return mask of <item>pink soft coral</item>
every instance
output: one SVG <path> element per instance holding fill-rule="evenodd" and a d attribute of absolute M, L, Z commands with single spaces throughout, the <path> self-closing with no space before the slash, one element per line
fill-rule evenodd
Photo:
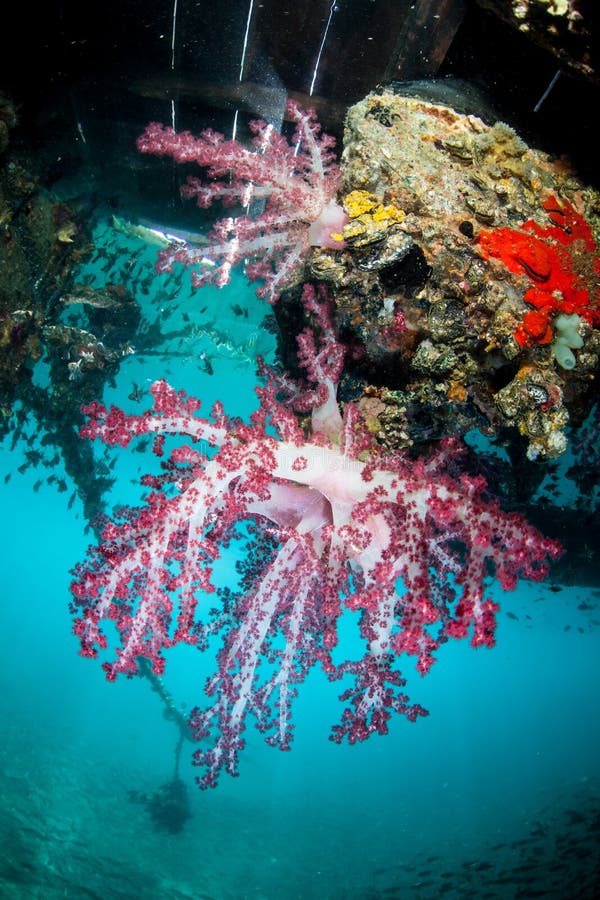
<path fill-rule="evenodd" d="M 179 134 L 157 123 L 150 123 L 136 144 L 141 152 L 170 156 L 179 163 L 194 162 L 207 169 L 208 183 L 191 176 L 182 191 L 185 197 L 195 197 L 199 206 L 208 208 L 216 198 L 226 205 L 240 204 L 247 208 L 253 201 L 264 201 L 264 211 L 255 217 L 244 215 L 219 220 L 209 236 L 209 245 L 201 248 L 173 246 L 159 254 L 158 271 L 171 271 L 175 261 L 196 268 L 192 275 L 195 285 L 214 284 L 221 286 L 229 282 L 232 268 L 247 259 L 246 273 L 250 280 L 264 280 L 264 285 L 256 293 L 274 303 L 283 288 L 298 276 L 311 245 L 339 248 L 343 246 L 340 232 L 348 218 L 334 199 L 341 177 L 332 150 L 334 139 L 322 133 L 313 110 L 303 111 L 295 101 L 289 99 L 286 109 L 289 118 L 297 125 L 291 144 L 264 120 L 251 122 L 254 150 L 210 130 L 205 131 L 197 138 L 186 132 Z"/>
<path fill-rule="evenodd" d="M 484 481 L 460 474 L 458 443 L 449 440 L 424 460 L 368 452 L 369 440 L 351 403 L 341 417 L 334 396 L 344 354 L 330 324 L 328 307 L 307 287 L 304 302 L 318 321 L 319 341 L 305 331 L 299 345 L 312 387 L 293 396 L 286 384 L 273 377 L 259 390 L 260 406 L 249 425 L 229 420 L 218 405 L 207 419 L 198 416 L 199 403 L 161 381 L 153 384 L 154 410 L 131 416 L 116 408 L 90 404 L 84 436 L 126 446 L 137 436 L 156 434 L 154 451 L 162 455 L 165 435 L 181 435 L 189 441 L 171 453 L 161 476 L 144 479 L 152 491 L 141 509 L 122 509 L 117 521 L 104 524 L 100 544 L 76 571 L 73 586 L 75 629 L 86 657 L 108 648 L 102 622 L 113 621 L 121 640 L 116 659 L 104 664 L 109 680 L 121 673 L 136 674 L 138 657 L 149 658 L 156 673 L 163 671 L 165 650 L 182 641 L 204 647 L 208 630 L 224 635 L 216 673 L 207 683 L 208 707 L 194 710 L 190 724 L 198 738 L 213 738 L 212 747 L 196 751 L 196 762 L 205 769 L 200 786 L 213 786 L 222 768 L 235 775 L 248 712 L 271 743 L 288 750 L 292 735 L 290 704 L 309 669 L 318 663 L 332 681 L 350 674 L 355 682 L 340 695 L 346 706 L 331 739 L 361 741 L 375 732 L 386 734 L 391 713 L 405 714 L 412 722 L 427 711 L 409 703 L 395 659 L 402 654 L 415 655 L 419 672 L 426 674 L 442 641 L 470 637 L 472 646 L 493 646 L 497 606 L 483 588 L 491 569 L 504 589 L 514 589 L 519 576 L 540 580 L 559 548 L 516 515 L 506 515 L 497 503 L 484 498 Z M 230 544 L 240 523 L 245 523 L 247 550 L 238 592 L 222 591 L 222 612 L 211 622 L 204 595 L 214 591 L 210 572 L 222 549 Z M 345 609 L 359 611 L 364 650 L 363 659 L 337 662 L 332 653 L 338 642 L 337 627 Z M 289 406 L 282 403 L 283 392 L 291 404 L 314 403 L 311 434 L 306 436 Z"/>

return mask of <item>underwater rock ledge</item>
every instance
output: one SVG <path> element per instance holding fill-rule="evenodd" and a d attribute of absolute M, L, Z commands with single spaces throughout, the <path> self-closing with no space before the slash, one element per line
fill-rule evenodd
<path fill-rule="evenodd" d="M 530 147 L 503 121 L 488 125 L 479 117 L 387 89 L 374 92 L 348 110 L 342 159 L 344 207 L 350 219 L 343 231 L 344 252 L 315 251 L 310 265 L 313 277 L 333 283 L 340 336 L 354 348 L 346 374 L 374 433 L 388 449 L 428 442 L 450 432 L 463 434 L 475 427 L 491 436 L 523 435 L 528 459 L 555 458 L 566 450 L 566 425 L 579 423 L 590 409 L 600 347 L 600 308 L 598 243 L 600 236 L 600 194 L 580 181 L 567 162 Z"/>

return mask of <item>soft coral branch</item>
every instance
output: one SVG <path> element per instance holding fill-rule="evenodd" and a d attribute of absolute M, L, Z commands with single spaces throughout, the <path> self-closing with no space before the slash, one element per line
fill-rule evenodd
<path fill-rule="evenodd" d="M 341 176 L 332 149 L 335 140 L 321 131 L 313 110 L 303 111 L 295 101 L 289 100 L 286 107 L 288 117 L 297 125 L 291 144 L 265 121 L 252 121 L 250 127 L 255 136 L 250 149 L 211 130 L 206 130 L 197 138 L 186 132 L 178 134 L 170 128 L 151 122 L 136 143 L 141 152 L 171 157 L 178 163 L 194 162 L 207 170 L 208 183 L 191 176 L 181 192 L 188 198 L 195 198 L 200 207 L 209 207 L 216 198 L 226 205 L 239 204 L 246 208 L 254 201 L 264 201 L 264 211 L 255 217 L 244 215 L 219 220 L 209 236 L 209 247 L 198 248 L 173 246 L 159 254 L 158 271 L 171 271 L 176 261 L 194 269 L 192 277 L 195 285 L 214 284 L 221 286 L 229 282 L 232 268 L 246 260 L 246 273 L 250 280 L 265 280 L 257 294 L 274 303 L 284 287 L 298 277 L 311 245 L 342 248 L 341 232 L 347 216 L 334 200 Z M 216 264 L 212 267 L 206 263 L 207 257 Z"/>

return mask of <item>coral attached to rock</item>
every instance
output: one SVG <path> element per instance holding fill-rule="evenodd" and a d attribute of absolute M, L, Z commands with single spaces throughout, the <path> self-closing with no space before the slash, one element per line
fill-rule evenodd
<path fill-rule="evenodd" d="M 566 446 L 565 429 L 570 418 L 582 419 L 589 405 L 600 345 L 599 273 L 600 195 L 580 182 L 566 164 L 528 146 L 507 123 L 488 124 L 479 117 L 413 97 L 404 97 L 390 89 L 374 92 L 347 112 L 342 164 L 344 207 L 350 219 L 343 232 L 344 252 L 314 251 L 312 275 L 333 284 L 340 333 L 353 349 L 348 366 L 353 396 L 384 400 L 384 392 L 394 392 L 394 409 L 407 411 L 403 421 L 395 421 L 391 433 L 414 445 L 477 426 L 495 437 L 516 428 L 525 438 L 529 458 L 560 456 Z M 371 425 L 384 444 L 393 444 L 381 417 Z M 565 340 L 557 323 L 572 315 Z"/>

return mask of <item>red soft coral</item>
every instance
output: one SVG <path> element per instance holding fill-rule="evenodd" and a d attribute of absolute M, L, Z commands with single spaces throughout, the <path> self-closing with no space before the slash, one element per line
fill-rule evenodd
<path fill-rule="evenodd" d="M 594 326 L 600 325 L 600 292 L 597 283 L 600 272 L 600 260 L 596 254 L 596 246 L 590 226 L 569 201 L 551 196 L 542 204 L 553 224 L 543 227 L 530 218 L 518 229 L 502 228 L 491 231 L 482 231 L 479 236 L 479 244 L 483 257 L 499 259 L 511 273 L 527 276 L 533 284 L 524 294 L 524 300 L 538 311 L 525 313 L 514 335 L 520 347 L 548 343 L 552 338 L 551 320 L 557 314 L 577 314 Z"/>

